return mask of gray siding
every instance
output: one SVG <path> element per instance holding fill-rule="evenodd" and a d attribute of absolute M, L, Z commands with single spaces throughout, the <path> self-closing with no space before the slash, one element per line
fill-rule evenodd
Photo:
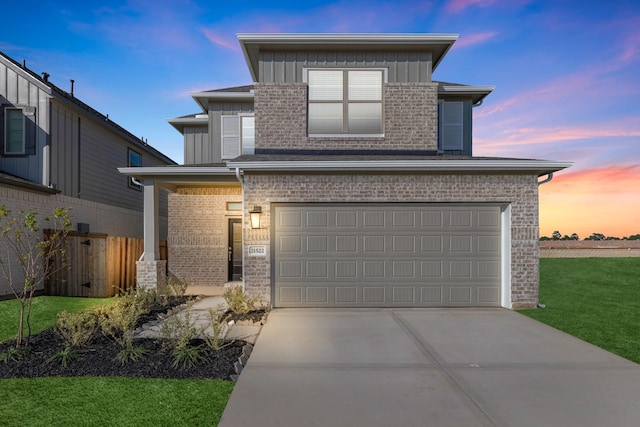
<path fill-rule="evenodd" d="M 211 159 L 212 157 L 211 153 L 212 149 L 207 126 L 190 126 L 184 128 L 184 164 L 191 164 L 212 163 Z"/>
<path fill-rule="evenodd" d="M 76 197 L 80 197 L 80 175 L 79 171 L 81 154 L 79 140 L 82 123 L 79 115 L 74 111 L 55 101 L 51 101 L 51 184 L 65 195 Z"/>
<path fill-rule="evenodd" d="M 0 144 L 4 147 L 4 107 L 28 107 L 35 110 L 35 116 L 29 116 L 27 120 L 32 120 L 36 130 L 28 136 L 35 139 L 35 154 L 20 156 L 0 156 L 0 170 L 41 184 L 48 185 L 47 179 L 43 177 L 43 154 L 48 142 L 47 130 L 49 125 L 49 115 L 48 106 L 49 96 L 41 85 L 34 79 L 28 78 L 15 71 L 12 64 L 10 65 L 0 58 Z"/>
<path fill-rule="evenodd" d="M 80 167 L 80 197 L 84 199 L 139 211 L 143 211 L 143 190 L 128 187 L 128 177 L 119 173 L 116 168 L 128 165 L 128 147 L 141 154 L 143 167 L 154 166 L 164 164 L 150 155 L 113 132 L 97 124 L 93 120 L 81 116 L 80 147 L 81 156 Z"/>
<path fill-rule="evenodd" d="M 431 82 L 432 56 L 430 52 L 261 52 L 259 62 L 259 81 L 263 83 L 299 83 L 303 82 L 302 71 L 304 67 L 332 67 L 357 68 L 361 67 L 374 68 L 388 68 L 388 83 L 408 83 Z"/>

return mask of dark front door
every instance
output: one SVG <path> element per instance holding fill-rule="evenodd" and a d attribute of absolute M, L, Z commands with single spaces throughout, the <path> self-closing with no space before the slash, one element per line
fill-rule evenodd
<path fill-rule="evenodd" d="M 242 220 L 238 217 L 233 219 L 229 219 L 229 226 L 228 257 L 228 281 L 237 281 L 242 280 Z"/>

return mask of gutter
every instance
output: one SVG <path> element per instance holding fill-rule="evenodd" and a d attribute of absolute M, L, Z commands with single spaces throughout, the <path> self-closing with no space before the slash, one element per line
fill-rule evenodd
<path fill-rule="evenodd" d="M 540 186 L 551 181 L 553 178 L 553 173 L 549 173 L 545 179 L 541 181 L 538 181 L 537 185 Z"/>
<path fill-rule="evenodd" d="M 414 160 L 377 160 L 345 161 L 286 161 L 243 161 L 237 162 L 231 161 L 226 164 L 231 168 L 260 171 L 325 171 L 329 172 L 336 171 L 378 171 L 401 172 L 413 171 L 428 172 L 498 172 L 502 171 L 519 172 L 525 172 L 536 171 L 540 176 L 564 169 L 571 166 L 572 162 L 536 160 L 438 160 L 434 161 Z"/>

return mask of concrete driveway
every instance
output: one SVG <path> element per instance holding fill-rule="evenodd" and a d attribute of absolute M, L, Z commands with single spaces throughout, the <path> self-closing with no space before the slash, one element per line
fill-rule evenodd
<path fill-rule="evenodd" d="M 220 426 L 558 426 L 640 426 L 640 366 L 514 312 L 504 309 L 277 309 L 271 313 L 247 365 L 241 375 L 223 415 Z"/>

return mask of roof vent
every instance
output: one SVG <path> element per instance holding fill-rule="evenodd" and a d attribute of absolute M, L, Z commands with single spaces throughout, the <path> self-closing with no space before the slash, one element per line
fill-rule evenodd
<path fill-rule="evenodd" d="M 75 81 L 74 79 L 70 79 L 70 95 L 73 96 L 74 96 L 74 85 Z"/>
<path fill-rule="evenodd" d="M 49 82 L 48 81 L 50 74 L 46 72 L 42 72 L 42 78 L 45 82 Z"/>

